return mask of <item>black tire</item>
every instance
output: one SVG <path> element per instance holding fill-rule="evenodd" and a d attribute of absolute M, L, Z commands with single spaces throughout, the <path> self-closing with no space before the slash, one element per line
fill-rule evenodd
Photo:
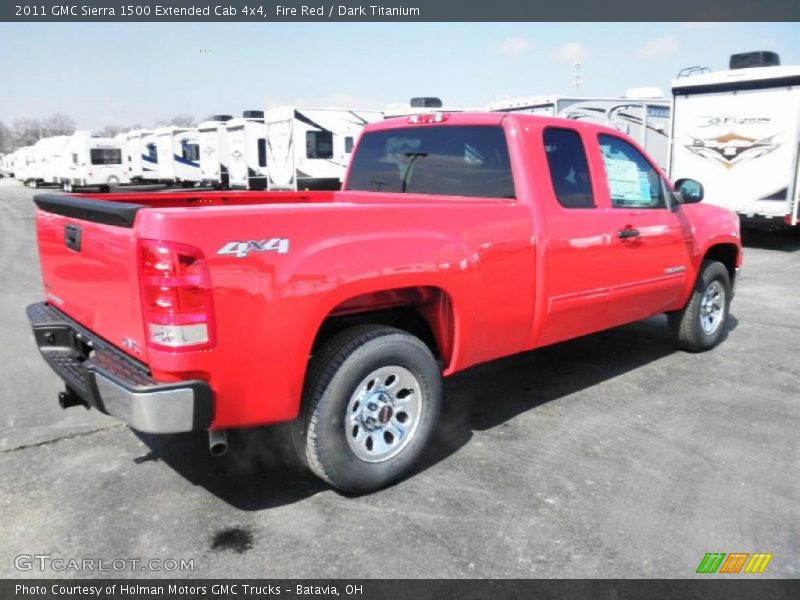
<path fill-rule="evenodd" d="M 111 189 L 112 188 L 108 185 L 100 185 L 99 188 L 99 192 L 102 193 L 109 193 Z"/>
<path fill-rule="evenodd" d="M 311 359 L 305 384 L 301 413 L 295 425 L 295 439 L 300 457 L 315 474 L 341 492 L 359 494 L 379 490 L 407 474 L 424 451 L 434 431 L 441 405 L 441 377 L 438 366 L 429 348 L 419 339 L 401 330 L 380 325 L 362 325 L 345 330 L 331 338 Z M 397 453 L 377 462 L 369 462 L 356 454 L 347 438 L 351 425 L 346 423 L 349 408 L 358 389 L 379 368 L 399 368 L 411 374 L 420 391 L 417 423 L 411 427 L 408 439 L 398 443 Z M 386 428 L 391 417 L 399 419 L 402 413 L 398 408 L 397 415 L 388 410 Z M 367 437 L 377 432 L 364 430 Z"/>
<path fill-rule="evenodd" d="M 668 326 L 674 341 L 678 348 L 691 352 L 702 352 L 712 349 L 721 342 L 725 332 L 729 315 L 732 293 L 729 273 L 725 265 L 716 261 L 706 260 L 702 264 L 693 293 L 683 310 L 668 313 Z M 721 320 L 712 331 L 704 327 L 702 320 L 704 312 L 703 308 L 704 298 L 714 284 L 724 292 L 724 297 L 720 299 L 719 304 L 722 310 Z"/>

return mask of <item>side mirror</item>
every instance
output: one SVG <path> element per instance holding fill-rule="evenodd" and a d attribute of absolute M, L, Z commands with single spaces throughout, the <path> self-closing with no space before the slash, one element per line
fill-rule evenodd
<path fill-rule="evenodd" d="M 681 203 L 688 204 L 701 202 L 704 197 L 704 189 L 702 184 L 696 180 L 685 178 L 675 181 L 675 190 L 680 199 Z"/>

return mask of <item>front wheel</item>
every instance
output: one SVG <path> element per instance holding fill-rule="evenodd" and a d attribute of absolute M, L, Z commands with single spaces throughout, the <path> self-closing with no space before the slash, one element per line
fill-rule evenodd
<path fill-rule="evenodd" d="M 352 327 L 333 337 L 312 358 L 304 391 L 303 409 L 297 424 L 298 451 L 313 472 L 338 490 L 350 493 L 365 493 L 380 489 L 406 474 L 425 450 L 437 422 L 441 399 L 441 378 L 437 364 L 429 348 L 416 337 L 395 328 L 375 325 Z"/>
<path fill-rule="evenodd" d="M 679 348 L 692 352 L 702 352 L 713 348 L 721 342 L 726 328 L 732 294 L 730 276 L 726 267 L 720 262 L 707 260 L 703 262 L 692 296 L 684 309 L 668 314 L 668 325 L 674 341 Z"/>

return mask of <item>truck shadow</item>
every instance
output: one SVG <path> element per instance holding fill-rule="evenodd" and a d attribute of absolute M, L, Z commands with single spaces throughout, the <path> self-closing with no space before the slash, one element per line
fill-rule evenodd
<path fill-rule="evenodd" d="M 742 230 L 742 243 L 747 248 L 754 248 L 787 252 L 795 252 L 800 251 L 800 226 L 782 229 L 773 231 L 765 230 Z"/>
<path fill-rule="evenodd" d="M 433 443 L 410 477 L 444 460 L 471 441 L 474 432 L 501 426 L 520 414 L 636 369 L 676 352 L 667 334 L 666 319 L 663 316 L 474 367 L 445 380 L 442 416 Z M 240 510 L 251 511 L 263 510 L 300 501 L 329 488 L 306 470 L 293 453 L 288 424 L 258 429 L 233 431 L 229 434 L 230 450 L 224 457 L 214 458 L 209 455 L 206 436 L 194 434 L 164 436 L 135 433 L 151 450 L 135 460 L 141 462 L 152 460 L 162 461 L 193 484 L 201 486 L 223 501 Z M 738 322 L 732 315 L 728 327 L 728 333 L 737 326 Z"/>

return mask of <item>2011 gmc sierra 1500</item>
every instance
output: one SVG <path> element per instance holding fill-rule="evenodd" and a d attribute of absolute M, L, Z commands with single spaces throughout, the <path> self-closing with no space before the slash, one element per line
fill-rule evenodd
<path fill-rule="evenodd" d="M 214 450 L 226 448 L 224 430 L 294 420 L 298 450 L 314 472 L 339 490 L 362 492 L 378 489 L 408 472 L 432 436 L 440 406 L 441 378 L 472 365 L 664 313 L 678 347 L 691 351 L 709 350 L 722 340 L 742 253 L 737 216 L 728 210 L 701 204 L 703 186 L 689 179 L 673 184 L 631 139 L 613 129 L 567 120 L 501 113 L 433 113 L 367 125 L 356 147 L 342 192 L 200 192 L 117 194 L 96 199 L 88 195 L 37 195 L 36 226 L 46 300 L 26 309 L 43 358 L 67 384 L 60 403 L 94 407 L 148 433 L 209 430 Z"/>

